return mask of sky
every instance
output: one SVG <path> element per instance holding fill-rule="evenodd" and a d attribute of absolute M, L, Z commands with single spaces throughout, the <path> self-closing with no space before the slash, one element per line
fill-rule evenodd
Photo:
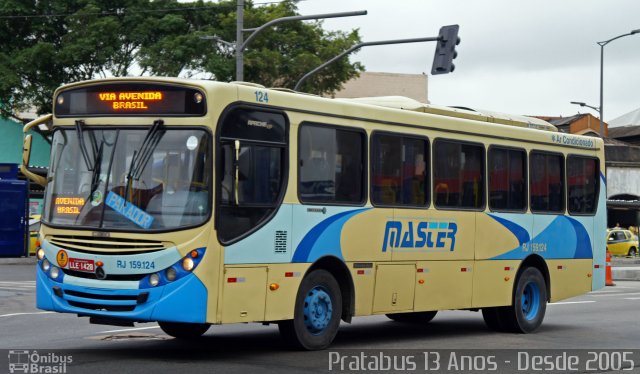
<path fill-rule="evenodd" d="M 640 28 L 640 0 L 399 0 L 393 1 L 371 0 L 301 0 L 298 5 L 300 14 L 304 15 L 361 10 L 368 10 L 367 16 L 323 20 L 324 29 L 347 31 L 358 28 L 363 42 L 396 39 L 437 36 L 441 25 L 460 24 L 458 56 L 454 61 L 456 68 L 452 74 L 428 76 L 428 96 L 431 104 L 452 105 L 526 115 L 569 116 L 579 113 L 599 113 L 573 104 L 569 101 L 581 101 L 595 107 L 599 107 L 600 49 L 597 43 Z M 640 107 L 640 33 L 613 41 L 604 48 L 604 120 L 611 120 Z M 365 47 L 349 59 L 361 62 L 367 71 L 417 74 L 430 73 L 436 43 L 423 43 Z"/>

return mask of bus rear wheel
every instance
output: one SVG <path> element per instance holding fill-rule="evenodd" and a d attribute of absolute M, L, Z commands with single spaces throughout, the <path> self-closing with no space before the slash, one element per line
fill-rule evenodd
<path fill-rule="evenodd" d="M 165 322 L 158 322 L 159 326 L 166 334 L 179 339 L 195 339 L 200 337 L 208 330 L 210 326 L 209 324 L 189 323 Z"/>
<path fill-rule="evenodd" d="M 512 306 L 497 308 L 498 319 L 499 327 L 507 331 L 519 333 L 529 333 L 535 331 L 541 324 L 545 316 L 547 299 L 546 283 L 542 274 L 537 268 L 532 267 L 528 267 L 520 275 L 517 281 L 514 293 Z"/>
<path fill-rule="evenodd" d="M 421 312 L 401 313 L 385 314 L 388 318 L 394 321 L 403 323 L 420 324 L 425 324 L 429 322 L 434 318 L 438 311 L 428 311 L 426 312 Z"/>
<path fill-rule="evenodd" d="M 338 284 L 332 274 L 325 270 L 320 269 L 313 271 L 305 277 L 301 283 L 296 299 L 294 313 L 294 319 L 279 322 L 279 331 L 285 342 L 294 348 L 308 350 L 320 350 L 328 347 L 336 336 L 340 323 L 342 308 L 341 292 Z"/>

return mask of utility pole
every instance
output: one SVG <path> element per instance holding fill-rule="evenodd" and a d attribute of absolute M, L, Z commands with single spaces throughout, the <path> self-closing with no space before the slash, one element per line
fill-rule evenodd
<path fill-rule="evenodd" d="M 218 42 L 235 48 L 236 64 L 236 81 L 244 81 L 244 51 L 249 43 L 264 29 L 283 22 L 304 20 L 333 18 L 366 15 L 366 10 L 359 11 L 321 14 L 302 16 L 290 16 L 278 18 L 270 21 L 256 28 L 244 29 L 244 0 L 237 0 L 237 12 L 236 39 L 235 43 L 225 41 L 216 36 L 201 36 L 200 39 L 207 40 L 214 40 Z M 246 41 L 243 36 L 243 32 L 251 32 Z"/>
<path fill-rule="evenodd" d="M 236 46 L 235 50 L 236 54 L 236 81 L 243 81 L 244 79 L 243 48 L 238 47 L 243 45 L 243 33 L 244 25 L 243 27 L 244 11 L 244 0 L 238 0 L 237 5 L 237 17 L 236 40 Z"/>

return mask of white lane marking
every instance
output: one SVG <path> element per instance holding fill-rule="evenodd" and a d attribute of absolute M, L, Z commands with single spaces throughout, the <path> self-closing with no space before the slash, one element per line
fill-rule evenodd
<path fill-rule="evenodd" d="M 0 284 L 7 284 L 24 285 L 34 285 L 35 281 L 16 282 L 1 281 L 0 280 Z"/>
<path fill-rule="evenodd" d="M 35 286 L 30 287 L 28 286 L 4 286 L 0 285 L 0 289 L 9 290 L 31 290 L 35 289 Z"/>
<path fill-rule="evenodd" d="M 110 330 L 98 332 L 101 333 L 114 333 L 118 332 L 135 331 L 141 330 L 152 329 L 160 328 L 160 326 L 149 326 L 151 327 L 146 327 L 132 328 L 126 329 Z"/>
<path fill-rule="evenodd" d="M 597 301 L 573 301 L 571 302 L 558 302 L 547 304 L 550 305 L 558 305 L 575 304 L 594 303 Z"/>
<path fill-rule="evenodd" d="M 628 293 L 621 292 L 617 293 L 613 293 L 599 294 L 593 294 L 588 296 L 599 297 L 616 296 L 635 295 L 640 295 L 640 292 L 630 292 Z"/>
<path fill-rule="evenodd" d="M 634 298 L 625 298 L 625 300 L 640 300 L 640 297 L 636 297 Z"/>
<path fill-rule="evenodd" d="M 54 313 L 56 312 L 48 311 L 46 312 L 34 312 L 16 313 L 0 315 L 0 317 L 7 317 L 25 315 L 32 315 L 49 314 Z"/>

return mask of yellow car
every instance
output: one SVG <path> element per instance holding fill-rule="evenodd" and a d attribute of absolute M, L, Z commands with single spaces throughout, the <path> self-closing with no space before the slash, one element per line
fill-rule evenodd
<path fill-rule="evenodd" d="M 40 221 L 41 215 L 31 215 L 29 221 L 30 244 L 30 254 L 33 255 L 35 254 L 37 248 L 37 244 L 36 244 L 40 227 Z"/>
<path fill-rule="evenodd" d="M 628 230 L 615 228 L 613 229 L 608 229 L 607 238 L 607 249 L 612 255 L 623 256 L 635 256 L 638 252 L 638 237 Z"/>

